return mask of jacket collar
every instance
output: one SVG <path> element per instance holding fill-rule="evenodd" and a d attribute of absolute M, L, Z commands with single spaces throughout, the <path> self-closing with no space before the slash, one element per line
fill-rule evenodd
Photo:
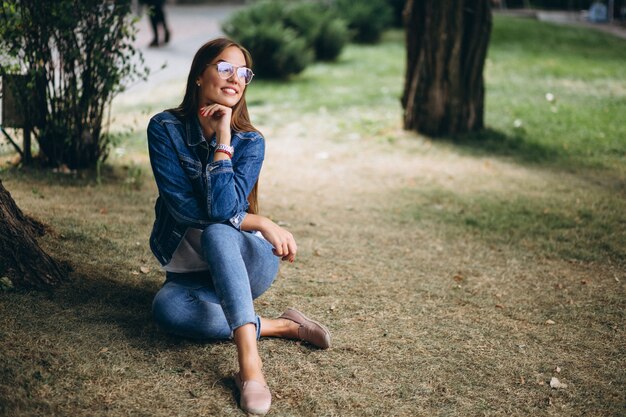
<path fill-rule="evenodd" d="M 186 127 L 186 141 L 188 146 L 197 146 L 204 142 L 214 148 L 217 144 L 216 137 L 215 133 L 211 138 L 211 140 L 207 140 L 203 135 L 199 121 L 195 114 L 192 118 L 188 118 L 185 123 Z M 232 132 L 232 136 L 235 136 L 235 132 Z"/>
<path fill-rule="evenodd" d="M 185 139 L 188 146 L 196 146 L 203 142 L 207 142 L 203 136 L 199 122 L 197 116 L 193 115 L 192 117 L 187 118 L 185 123 L 186 131 Z"/>

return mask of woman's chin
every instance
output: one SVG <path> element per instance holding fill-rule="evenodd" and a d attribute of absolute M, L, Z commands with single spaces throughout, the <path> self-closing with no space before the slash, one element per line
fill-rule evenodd
<path fill-rule="evenodd" d="M 229 107 L 233 107 L 239 102 L 240 98 L 239 96 L 226 96 L 224 97 L 219 97 L 215 102 L 222 105 Z"/>

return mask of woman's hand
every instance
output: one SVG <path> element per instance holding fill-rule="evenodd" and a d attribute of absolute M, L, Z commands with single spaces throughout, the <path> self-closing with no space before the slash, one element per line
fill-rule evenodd
<path fill-rule="evenodd" d="M 199 114 L 207 120 L 209 128 L 215 132 L 217 137 L 218 143 L 222 143 L 230 145 L 230 131 L 232 112 L 231 108 L 220 104 L 214 103 L 201 108 Z"/>
<path fill-rule="evenodd" d="M 296 256 L 297 250 L 297 246 L 293 235 L 288 231 L 265 217 L 260 231 L 268 242 L 270 242 L 274 247 L 273 251 L 275 255 L 281 257 L 282 260 L 288 260 L 289 262 L 293 262 Z"/>

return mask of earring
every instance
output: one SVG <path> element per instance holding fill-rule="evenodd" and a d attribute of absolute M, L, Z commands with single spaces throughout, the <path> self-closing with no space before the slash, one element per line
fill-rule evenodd
<path fill-rule="evenodd" d="M 200 86 L 200 82 L 198 81 L 196 82 L 197 86 Z"/>

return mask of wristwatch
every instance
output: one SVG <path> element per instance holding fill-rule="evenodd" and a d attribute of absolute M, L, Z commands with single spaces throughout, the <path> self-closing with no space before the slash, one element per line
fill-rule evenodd
<path fill-rule="evenodd" d="M 222 152 L 228 154 L 231 159 L 234 153 L 234 147 L 224 144 L 218 144 L 216 148 L 215 152 Z"/>

